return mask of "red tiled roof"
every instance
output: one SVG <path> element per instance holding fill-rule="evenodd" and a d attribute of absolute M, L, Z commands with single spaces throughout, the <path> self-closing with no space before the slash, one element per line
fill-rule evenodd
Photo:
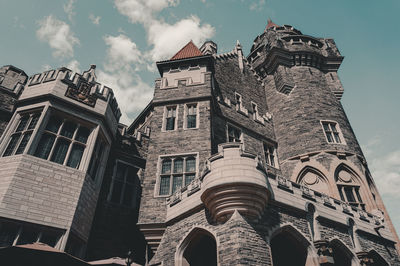
<path fill-rule="evenodd" d="M 183 48 L 174 55 L 170 60 L 175 60 L 189 58 L 193 57 L 202 56 L 203 55 L 196 45 L 191 41 L 190 42 L 186 44 Z"/>
<path fill-rule="evenodd" d="M 268 19 L 268 23 L 265 29 L 266 30 L 272 27 L 279 27 L 279 25 L 278 25 L 274 23 L 273 23 L 271 19 Z"/>

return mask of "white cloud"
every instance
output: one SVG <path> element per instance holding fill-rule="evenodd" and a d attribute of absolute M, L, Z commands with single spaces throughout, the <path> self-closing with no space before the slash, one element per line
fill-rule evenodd
<path fill-rule="evenodd" d="M 99 25 L 100 23 L 101 16 L 100 18 L 100 16 L 96 16 L 92 14 L 90 14 L 89 17 L 90 21 L 95 25 Z"/>
<path fill-rule="evenodd" d="M 45 64 L 41 66 L 41 71 L 44 71 L 42 72 L 47 71 L 52 69 L 52 68 L 49 64 Z"/>
<path fill-rule="evenodd" d="M 118 11 L 123 15 L 127 16 L 131 23 L 138 23 L 147 24 L 152 22 L 154 15 L 162 10 L 167 7 L 171 6 L 175 6 L 179 4 L 179 0 L 115 0 L 115 5 Z"/>
<path fill-rule="evenodd" d="M 78 38 L 74 34 L 71 30 L 68 24 L 50 15 L 50 16 L 44 18 L 38 22 L 39 28 L 36 33 L 37 36 L 40 41 L 47 42 L 53 50 L 53 57 L 72 57 L 74 53 L 74 46 L 80 43 Z"/>
<path fill-rule="evenodd" d="M 76 60 L 74 59 L 72 60 L 65 66 L 69 69 L 77 73 L 81 73 L 82 72 L 80 68 L 80 63 Z"/>
<path fill-rule="evenodd" d="M 374 179 L 377 184 L 378 189 L 382 195 L 392 196 L 400 200 L 400 149 L 389 153 L 385 156 L 374 158 L 370 161 L 370 168 L 372 175 Z"/>
<path fill-rule="evenodd" d="M 192 39 L 195 44 L 200 45 L 207 39 L 211 38 L 215 33 L 215 29 L 209 24 L 200 25 L 200 19 L 194 15 L 185 19 L 180 20 L 174 24 L 170 24 L 163 22 L 154 22 L 148 29 L 148 42 L 153 45 L 153 49 L 149 53 L 152 61 L 165 60 L 172 56 L 188 42 Z"/>
<path fill-rule="evenodd" d="M 254 11 L 258 11 L 262 9 L 264 6 L 266 2 L 265 0 L 256 0 L 250 4 L 249 9 Z"/>
<path fill-rule="evenodd" d="M 106 69 L 111 71 L 116 70 L 121 68 L 125 68 L 131 64 L 142 63 L 141 53 L 134 42 L 130 40 L 131 39 L 125 35 L 121 34 L 117 36 L 112 36 L 108 35 L 103 38 L 105 42 L 108 46 L 107 52 L 107 56 Z"/>
<path fill-rule="evenodd" d="M 69 20 L 72 21 L 74 17 L 76 14 L 74 10 L 74 5 L 76 1 L 77 0 L 70 0 L 65 4 L 63 6 L 64 11 L 67 15 Z"/>

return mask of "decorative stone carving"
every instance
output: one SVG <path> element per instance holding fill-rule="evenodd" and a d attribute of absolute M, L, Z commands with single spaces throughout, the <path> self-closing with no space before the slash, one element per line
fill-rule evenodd
<path fill-rule="evenodd" d="M 350 205 L 346 203 L 342 202 L 341 205 L 344 213 L 351 214 L 352 214 L 352 210 Z"/>
<path fill-rule="evenodd" d="M 289 180 L 282 176 L 277 176 L 278 186 L 279 187 L 284 189 L 288 189 L 290 190 L 292 189 L 292 185 L 290 181 L 291 180 Z"/>
<path fill-rule="evenodd" d="M 329 246 L 329 242 L 325 240 L 317 240 L 319 241 L 315 241 L 314 244 L 317 250 L 317 253 L 319 257 L 319 261 L 320 265 L 334 265 L 333 252 L 332 248 Z"/>
<path fill-rule="evenodd" d="M 172 206 L 178 203 L 182 200 L 182 194 L 181 190 L 176 191 L 172 196 L 171 196 L 169 200 L 170 204 L 170 206 Z"/>
<path fill-rule="evenodd" d="M 323 193 L 322 192 L 321 197 L 322 198 L 324 205 L 325 205 L 332 208 L 335 208 L 333 204 L 333 202 L 331 198 L 327 195 Z"/>
<path fill-rule="evenodd" d="M 313 199 L 314 197 L 314 192 L 308 187 L 304 185 L 301 186 L 302 193 L 304 197 L 311 198 Z"/>
<path fill-rule="evenodd" d="M 189 184 L 187 190 L 188 188 L 188 193 L 187 191 L 188 196 L 189 196 L 198 191 L 201 189 L 201 182 L 200 180 L 196 178 L 197 179 L 195 179 Z"/>

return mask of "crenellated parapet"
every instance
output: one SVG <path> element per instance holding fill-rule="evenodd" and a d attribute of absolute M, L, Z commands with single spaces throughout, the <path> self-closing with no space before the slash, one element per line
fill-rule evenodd
<path fill-rule="evenodd" d="M 219 144 L 219 153 L 208 159 L 207 168 L 203 176 L 201 200 L 209 211 L 214 220 L 218 222 L 225 222 L 236 210 L 244 216 L 252 219 L 260 217 L 267 203 L 270 194 L 267 181 L 266 174 L 257 156 L 244 151 L 242 144 L 234 143 Z"/>

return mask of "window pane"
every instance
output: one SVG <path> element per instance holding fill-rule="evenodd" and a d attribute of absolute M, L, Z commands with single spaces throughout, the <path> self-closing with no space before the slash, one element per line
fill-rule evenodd
<path fill-rule="evenodd" d="M 186 186 L 191 183 L 194 179 L 195 175 L 193 174 L 186 174 L 185 177 L 185 184 Z"/>
<path fill-rule="evenodd" d="M 22 151 L 24 151 L 27 144 L 31 136 L 32 132 L 27 132 L 29 133 L 24 134 L 22 139 L 15 153 L 16 154 L 20 154 L 24 152 Z"/>
<path fill-rule="evenodd" d="M 129 184 L 125 184 L 125 186 L 123 198 L 123 204 L 129 206 L 133 205 L 132 204 L 133 195 L 134 189 L 133 185 Z"/>
<path fill-rule="evenodd" d="M 53 144 L 55 140 L 55 136 L 53 135 L 47 134 L 43 134 L 37 147 L 34 155 L 37 157 L 44 159 L 47 159 L 52 148 Z"/>
<path fill-rule="evenodd" d="M 126 176 L 126 182 L 128 182 L 134 184 L 135 182 L 135 180 L 137 176 L 138 169 L 134 167 L 130 166 L 128 168 L 128 172 Z"/>
<path fill-rule="evenodd" d="M 167 195 L 169 194 L 170 180 L 170 176 L 161 176 L 160 183 L 160 190 L 159 195 Z"/>
<path fill-rule="evenodd" d="M 28 129 L 34 129 L 39 119 L 40 115 L 41 114 L 34 114 L 32 117 L 32 118 L 28 127 Z"/>
<path fill-rule="evenodd" d="M 346 187 L 348 186 L 344 187 L 344 189 L 346 196 L 348 202 L 356 202 L 356 201 L 353 194 L 353 187 Z"/>
<path fill-rule="evenodd" d="M 65 122 L 61 131 L 60 134 L 68 138 L 72 138 L 77 126 L 75 123 L 71 122 Z"/>
<path fill-rule="evenodd" d="M 182 173 L 183 171 L 183 160 L 181 159 L 176 159 L 174 162 L 174 173 Z"/>
<path fill-rule="evenodd" d="M 323 125 L 325 132 L 329 132 L 330 130 L 330 129 L 327 123 L 323 123 Z"/>
<path fill-rule="evenodd" d="M 167 121 L 166 126 L 166 130 L 174 130 L 175 120 L 175 118 L 173 117 L 168 117 L 166 121 Z"/>
<path fill-rule="evenodd" d="M 192 157 L 186 159 L 186 172 L 195 172 L 196 170 L 196 160 Z"/>
<path fill-rule="evenodd" d="M 58 140 L 54 149 L 54 152 L 51 158 L 51 161 L 61 164 L 63 164 L 69 147 L 70 142 L 64 139 L 58 139 Z"/>
<path fill-rule="evenodd" d="M 341 200 L 344 201 L 346 201 L 343 194 L 343 190 L 342 186 L 338 186 L 338 188 Z"/>
<path fill-rule="evenodd" d="M 360 189 L 356 187 L 355 190 L 357 197 L 359 202 L 362 203 L 363 202 L 360 195 L 359 190 Z"/>
<path fill-rule="evenodd" d="M 188 115 L 187 118 L 187 128 L 196 128 L 196 115 Z"/>
<path fill-rule="evenodd" d="M 161 173 L 163 174 L 167 174 L 171 173 L 171 160 L 169 159 L 167 159 L 163 161 L 162 165 L 162 169 Z"/>
<path fill-rule="evenodd" d="M 3 155 L 4 156 L 8 156 L 12 154 L 18 141 L 19 141 L 21 134 L 20 133 L 12 135 L 9 143 Z"/>
<path fill-rule="evenodd" d="M 341 141 L 338 133 L 334 133 L 334 135 L 336 143 L 341 143 Z"/>
<path fill-rule="evenodd" d="M 111 201 L 115 203 L 120 203 L 121 194 L 123 185 L 123 183 L 117 180 L 114 180 L 113 187 L 112 195 L 111 196 Z"/>
<path fill-rule="evenodd" d="M 67 166 L 73 167 L 74 168 L 78 168 L 84 151 L 85 147 L 81 145 L 77 144 L 72 145 L 72 149 L 68 159 Z"/>
<path fill-rule="evenodd" d="M 0 247 L 2 247 L 11 246 L 17 234 L 18 230 L 18 226 L 13 224 L 10 224 L 2 223 L 0 229 Z"/>
<path fill-rule="evenodd" d="M 83 143 L 86 143 L 89 135 L 90 134 L 90 130 L 88 128 L 84 127 L 80 127 L 75 138 L 75 140 Z"/>
<path fill-rule="evenodd" d="M 328 141 L 329 142 L 333 142 L 333 140 L 332 133 L 326 133 L 326 134 Z"/>
<path fill-rule="evenodd" d="M 336 125 L 335 123 L 330 123 L 331 128 L 333 132 L 337 132 Z"/>
<path fill-rule="evenodd" d="M 173 193 L 178 190 L 182 187 L 182 175 L 177 175 L 179 176 L 173 176 L 173 180 L 172 193 Z"/>
<path fill-rule="evenodd" d="M 56 233 L 50 232 L 43 232 L 41 236 L 40 241 L 42 243 L 44 243 L 52 247 L 54 247 L 56 244 L 59 237 Z"/>
<path fill-rule="evenodd" d="M 52 132 L 57 133 L 62 122 L 62 119 L 61 119 L 57 117 L 52 116 L 49 120 L 49 121 L 46 127 L 46 130 L 48 130 Z"/>
<path fill-rule="evenodd" d="M 21 118 L 17 128 L 15 132 L 23 131 L 25 128 L 27 124 L 29 117 L 30 116 L 25 116 L 21 117 Z"/>

